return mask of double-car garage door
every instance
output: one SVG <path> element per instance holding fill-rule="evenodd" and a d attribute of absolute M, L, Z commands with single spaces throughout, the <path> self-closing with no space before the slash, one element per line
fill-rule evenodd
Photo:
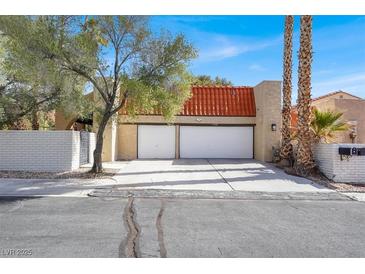
<path fill-rule="evenodd" d="M 253 158 L 253 126 L 180 126 L 178 132 L 175 126 L 157 125 L 138 125 L 138 158 L 143 159 L 171 159 L 176 157 L 176 149 L 179 148 L 180 158 Z"/>

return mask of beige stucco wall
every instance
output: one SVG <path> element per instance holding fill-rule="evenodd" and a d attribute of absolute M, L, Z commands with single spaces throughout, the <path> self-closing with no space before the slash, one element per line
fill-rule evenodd
<path fill-rule="evenodd" d="M 61 110 L 59 109 L 55 111 L 55 129 L 58 130 L 69 130 L 71 125 L 77 120 L 77 116 L 76 114 L 72 115 L 73 114 L 65 115 L 65 113 Z M 95 93 L 93 92 L 86 94 L 85 97 L 86 100 L 94 101 Z"/>
<path fill-rule="evenodd" d="M 225 124 L 255 124 L 255 117 L 236 117 L 202 116 L 176 116 L 174 120 L 168 122 L 161 116 L 142 115 L 134 119 L 129 118 L 125 116 L 120 116 L 119 123 L 140 123 L 149 124 L 160 123 L 165 124 L 163 123 L 180 124 L 196 124 L 194 125 L 203 124 L 210 124 L 214 125 Z"/>
<path fill-rule="evenodd" d="M 178 159 L 180 158 L 180 137 L 179 139 L 180 133 L 180 125 L 176 125 L 175 128 L 175 158 Z"/>
<path fill-rule="evenodd" d="M 333 97 L 329 99 L 323 100 L 319 100 L 312 103 L 312 107 L 313 106 L 322 111 L 334 111 L 343 113 L 342 120 L 346 122 L 355 122 L 357 129 L 357 137 L 355 140 L 356 143 L 365 143 L 365 100 L 357 99 L 346 94 L 344 94 L 344 98 L 340 99 L 337 97 Z M 349 131 L 337 133 L 334 141 L 338 143 L 351 143 L 351 140 L 349 136 Z"/>
<path fill-rule="evenodd" d="M 357 137 L 355 140 L 356 143 L 365 143 L 365 100 L 345 100 L 335 99 L 335 107 L 336 111 L 343 112 L 343 121 L 352 121 L 356 122 L 357 132 Z M 351 142 L 349 135 L 349 131 L 338 134 L 337 139 L 338 142 L 347 143 Z"/>
<path fill-rule="evenodd" d="M 328 95 L 324 95 L 324 97 L 320 97 L 316 99 L 312 102 L 312 105 L 314 105 L 318 103 L 322 104 L 329 100 L 334 99 L 351 99 L 362 100 L 355 96 L 354 96 L 348 93 L 344 92 L 340 91 L 342 92 L 337 92 L 333 94 Z"/>
<path fill-rule="evenodd" d="M 58 130 L 68 130 L 69 125 L 76 120 L 76 118 L 71 116 L 70 117 L 66 117 L 64 113 L 60 110 L 57 110 L 55 113 L 55 129 Z"/>
<path fill-rule="evenodd" d="M 136 159 L 137 157 L 137 125 L 133 124 L 119 124 L 118 131 L 118 150 L 117 159 L 124 160 L 129 160 Z"/>
<path fill-rule="evenodd" d="M 265 161 L 272 161 L 272 148 L 273 146 L 277 148 L 280 146 L 281 130 L 281 81 L 264 81 L 254 87 L 254 91 L 256 104 L 256 122 L 254 143 L 255 159 Z M 276 123 L 277 130 L 272 132 L 271 125 Z"/>
<path fill-rule="evenodd" d="M 311 103 L 311 106 L 316 108 L 321 111 L 334 110 L 335 108 L 335 103 L 334 99 L 326 99 L 322 100 L 314 101 Z"/>

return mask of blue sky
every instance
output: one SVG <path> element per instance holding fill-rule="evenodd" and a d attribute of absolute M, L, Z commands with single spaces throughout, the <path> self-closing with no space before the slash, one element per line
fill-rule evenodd
<path fill-rule="evenodd" d="M 184 33 L 187 38 L 199 50 L 199 57 L 191 63 L 190 70 L 195 74 L 204 74 L 224 77 L 230 80 L 236 85 L 248 85 L 253 86 L 263 80 L 282 80 L 282 74 L 283 34 L 284 16 L 151 16 L 152 30 L 167 29 L 174 34 Z M 312 97 L 316 97 L 332 91 L 343 90 L 365 98 L 365 16 L 313 16 L 313 46 L 314 54 L 312 76 Z M 297 54 L 299 47 L 299 17 L 295 17 L 294 39 L 293 94 L 293 103 L 296 99 L 297 87 Z"/>

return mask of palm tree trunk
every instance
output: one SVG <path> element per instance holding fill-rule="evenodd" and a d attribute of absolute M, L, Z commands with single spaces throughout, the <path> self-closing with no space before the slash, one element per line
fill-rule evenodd
<path fill-rule="evenodd" d="M 291 16 L 286 16 L 285 20 L 284 43 L 283 78 L 283 98 L 282 121 L 282 143 L 280 151 L 280 155 L 281 159 L 290 160 L 292 157 L 292 149 L 290 129 L 291 123 L 291 105 L 292 83 L 292 50 L 293 45 L 292 41 L 293 37 L 293 31 L 294 17 L 290 15 Z"/>
<path fill-rule="evenodd" d="M 298 113 L 298 146 L 297 157 L 295 167 L 296 172 L 300 175 L 307 175 L 311 172 L 315 165 L 311 145 L 311 133 L 310 129 L 311 115 L 311 74 L 312 52 L 312 16 L 307 15 L 305 16 L 301 16 L 300 26 L 300 43 L 299 58 L 298 81 L 298 101 L 297 105 Z"/>

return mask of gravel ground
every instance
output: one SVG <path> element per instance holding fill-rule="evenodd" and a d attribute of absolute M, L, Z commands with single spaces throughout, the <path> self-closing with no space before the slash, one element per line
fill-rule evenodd
<path fill-rule="evenodd" d="M 364 192 L 365 194 L 365 182 L 364 184 L 346 183 L 337 183 L 332 180 L 331 180 L 326 177 L 321 173 L 319 173 L 309 177 L 307 178 L 317 183 L 325 186 L 331 189 L 333 189 L 340 192 Z"/>
<path fill-rule="evenodd" d="M 40 172 L 18 171 L 0 171 L 0 178 L 6 178 L 29 179 L 63 179 L 80 178 L 84 179 L 105 178 L 112 177 L 117 173 L 118 169 L 104 169 L 104 173 L 96 174 L 90 172 L 91 168 L 80 168 L 74 171 L 68 172 Z"/>
<path fill-rule="evenodd" d="M 348 183 L 337 183 L 332 180 L 328 179 L 324 174 L 317 170 L 315 173 L 310 176 L 305 177 L 314 182 L 327 187 L 328 188 L 341 192 L 356 192 L 365 193 L 365 181 L 364 184 Z M 279 165 L 275 165 L 279 168 L 282 168 L 288 174 L 298 176 L 293 170 L 292 168 L 283 167 Z"/>
<path fill-rule="evenodd" d="M 331 183 L 335 190 L 342 192 L 358 192 L 365 193 L 365 184 L 363 185 L 356 184 L 340 183 Z"/>

